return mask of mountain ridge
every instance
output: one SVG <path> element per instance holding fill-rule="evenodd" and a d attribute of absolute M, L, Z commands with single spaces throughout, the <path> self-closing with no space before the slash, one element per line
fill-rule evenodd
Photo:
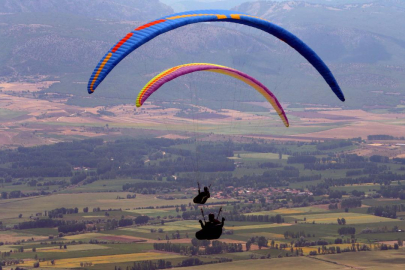
<path fill-rule="evenodd" d="M 159 2 L 159 0 L 136 1 L 126 0 L 94 0 L 90 1 L 52 0 L 3 0 L 0 3 L 0 13 L 54 13 L 71 14 L 85 16 L 92 18 L 100 18 L 114 20 L 136 20 L 140 21 L 145 20 L 152 20 L 157 17 L 160 17 L 173 12 L 171 8 Z"/>
<path fill-rule="evenodd" d="M 344 89 L 349 95 L 345 106 L 356 106 L 369 105 L 377 101 L 393 105 L 400 103 L 400 98 L 394 99 L 390 96 L 379 96 L 369 93 L 375 91 L 399 92 L 405 95 L 405 83 L 403 73 L 405 66 L 405 31 L 401 32 L 397 27 L 393 27 L 398 16 L 399 27 L 405 20 L 405 10 L 397 6 L 397 0 L 370 1 L 371 4 L 339 5 L 318 4 L 297 1 L 279 2 L 251 2 L 242 4 L 234 9 L 268 19 L 295 34 L 316 51 L 327 63 Z M 149 76 L 172 66 L 192 62 L 210 62 L 234 67 L 254 76 L 273 89 L 284 89 L 278 94 L 282 97 L 288 97 L 294 102 L 303 101 L 337 105 L 329 95 L 325 95 L 325 84 L 313 68 L 307 65 L 306 61 L 282 42 L 263 32 L 250 27 L 224 22 L 189 25 L 164 34 L 138 49 L 119 64 L 102 85 L 98 95 L 110 95 L 118 84 L 121 90 L 120 95 L 126 98 L 133 96 L 133 85 L 141 86 Z M 45 13 L 33 12 L 0 15 L 0 39 L 7 41 L 0 45 L 0 76 L 5 80 L 19 80 L 26 76 L 55 76 L 66 82 L 68 77 L 83 82 L 87 80 L 98 61 L 112 45 L 136 27 L 156 18 L 153 12 L 139 20 L 126 20 L 100 19 L 102 13 L 97 13 L 93 17 L 67 13 Z M 74 85 L 59 84 L 52 87 L 49 91 L 70 93 L 83 96 L 86 92 Z M 309 89 L 313 95 L 301 97 L 293 95 L 297 87 Z M 215 81 L 201 85 L 208 89 L 226 88 L 221 81 Z M 154 0 L 158 14 L 161 4 Z M 194 75 L 193 80 L 201 82 L 201 78 Z M 148 1 L 138 1 L 139 7 Z M 173 87 L 181 87 L 181 83 L 174 83 Z M 213 96 L 209 89 L 207 97 Z M 382 24 L 377 21 L 387 22 Z"/>

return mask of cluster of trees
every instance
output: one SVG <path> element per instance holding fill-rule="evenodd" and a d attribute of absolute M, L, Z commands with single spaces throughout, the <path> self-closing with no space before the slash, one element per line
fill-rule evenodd
<path fill-rule="evenodd" d="M 311 234 L 307 234 L 303 231 L 296 232 L 292 231 L 285 231 L 284 234 L 285 239 L 291 238 L 295 239 L 303 237 L 311 237 Z M 313 234 L 312 237 L 315 237 L 315 234 Z"/>
<path fill-rule="evenodd" d="M 333 149 L 345 147 L 352 146 L 353 144 L 352 140 L 335 140 L 331 141 L 326 141 L 322 143 L 317 144 L 316 147 L 317 150 L 331 150 Z"/>
<path fill-rule="evenodd" d="M 76 173 L 72 178 L 71 176 L 70 183 L 73 185 L 77 184 L 82 181 L 86 179 L 87 178 L 87 174 L 85 173 Z"/>
<path fill-rule="evenodd" d="M 365 192 L 364 191 L 360 191 L 354 190 L 351 192 L 352 195 L 356 197 L 360 197 L 365 196 Z"/>
<path fill-rule="evenodd" d="M 190 259 L 183 260 L 179 266 L 182 267 L 188 267 L 193 266 L 202 265 L 205 263 L 198 258 L 188 258 Z"/>
<path fill-rule="evenodd" d="M 346 225 L 346 221 L 345 218 L 340 218 L 342 219 L 338 218 L 337 221 L 339 225 Z"/>
<path fill-rule="evenodd" d="M 86 230 L 86 225 L 83 223 L 77 223 L 75 224 L 70 224 L 60 225 L 58 228 L 58 232 L 64 233 L 75 232 L 82 231 Z"/>
<path fill-rule="evenodd" d="M 79 211 L 77 207 L 75 208 L 67 208 L 61 207 L 63 208 L 59 208 L 52 210 L 51 210 L 47 212 L 47 216 L 50 218 L 63 218 L 63 215 L 68 214 L 74 214 L 79 212 L 77 211 Z"/>
<path fill-rule="evenodd" d="M 130 226 L 134 224 L 134 221 L 131 219 L 127 219 L 123 218 L 119 220 L 118 225 L 120 227 Z"/>
<path fill-rule="evenodd" d="M 368 135 L 367 138 L 369 140 L 397 140 L 401 139 L 399 137 L 395 137 L 390 135 L 385 135 L 381 134 L 383 135 Z M 400 137 L 403 138 L 405 137 Z"/>
<path fill-rule="evenodd" d="M 107 230 L 113 230 L 119 227 L 128 226 L 135 224 L 139 225 L 148 223 L 148 222 L 150 218 L 147 216 L 138 216 L 134 219 L 128 219 L 122 218 L 118 220 L 114 219 L 108 220 L 107 221 L 104 225 L 104 229 Z"/>
<path fill-rule="evenodd" d="M 362 202 L 361 199 L 357 198 L 350 198 L 342 200 L 341 204 L 341 208 L 353 208 L 360 207 L 362 206 Z"/>
<path fill-rule="evenodd" d="M 171 261 L 161 260 L 159 260 L 156 262 L 148 260 L 149 261 L 134 262 L 133 266 L 126 269 L 129 270 L 152 270 L 165 269 L 169 269 L 173 267 Z M 115 265 L 115 270 L 121 270 L 121 268 L 116 266 Z"/>
<path fill-rule="evenodd" d="M 356 231 L 357 230 L 353 227 L 342 227 L 338 229 L 338 234 L 341 235 L 354 235 Z"/>
<path fill-rule="evenodd" d="M 382 217 L 393 218 L 393 219 L 397 218 L 397 212 L 398 210 L 402 211 L 404 210 L 403 205 L 394 205 L 390 206 L 384 206 L 370 207 L 367 209 L 367 213 Z"/>
<path fill-rule="evenodd" d="M 227 215 L 227 220 L 230 221 L 238 221 L 257 222 L 276 223 L 284 223 L 284 218 L 280 215 L 279 214 L 275 216 L 263 215 L 247 215 L 231 214 Z"/>
<path fill-rule="evenodd" d="M 329 192 L 329 199 L 341 199 L 343 195 L 346 195 L 346 192 L 345 191 L 333 190 Z"/>
<path fill-rule="evenodd" d="M 323 240 L 309 241 L 303 238 L 301 238 L 294 242 L 294 246 L 297 247 L 301 247 L 318 246 L 325 246 L 329 244 L 327 241 Z"/>
<path fill-rule="evenodd" d="M 1 199 L 5 199 L 20 198 L 22 196 L 22 192 L 18 190 L 14 191 L 8 192 L 4 192 L 6 191 L 1 192 Z"/>
<path fill-rule="evenodd" d="M 21 198 L 37 196 L 43 196 L 51 194 L 51 192 L 48 192 L 44 190 L 38 191 L 28 192 L 24 192 L 24 193 L 19 190 L 14 190 L 16 191 L 6 192 L 4 191 L 0 193 L 0 199 L 6 199 Z"/>
<path fill-rule="evenodd" d="M 400 249 L 399 248 L 399 245 L 396 243 L 395 243 L 393 248 L 391 245 L 383 244 L 380 246 L 380 250 L 390 250 L 394 248 L 396 250 Z"/>
<path fill-rule="evenodd" d="M 383 233 L 398 232 L 399 229 L 398 226 L 394 226 L 394 227 L 390 229 L 386 226 L 382 226 L 384 227 L 380 227 L 366 228 L 361 231 L 361 233 L 367 234 L 372 233 Z"/>
<path fill-rule="evenodd" d="M 246 151 L 250 152 L 267 153 L 277 153 L 290 154 L 290 152 L 288 152 L 284 149 L 279 149 L 276 145 L 267 143 L 259 144 L 256 142 L 249 144 L 240 144 L 239 146 L 235 146 L 235 151 Z"/>
<path fill-rule="evenodd" d="M 33 221 L 29 221 L 20 223 L 16 226 L 17 228 L 22 230 L 23 229 L 44 228 L 50 228 L 57 227 L 57 226 L 65 224 L 65 221 L 60 220 L 56 220 L 49 218 L 43 218 L 45 219 L 40 219 Z"/>
<path fill-rule="evenodd" d="M 277 168 L 282 167 L 282 165 L 278 163 L 270 162 L 264 162 L 266 163 L 262 163 L 258 166 L 261 168 Z"/>
<path fill-rule="evenodd" d="M 153 246 L 155 250 L 170 252 L 179 253 L 187 255 L 197 255 L 199 250 L 198 246 L 189 246 L 178 244 L 173 244 L 169 242 L 165 243 L 154 243 Z"/>
<path fill-rule="evenodd" d="M 226 253 L 243 252 L 243 248 L 241 244 L 231 244 L 233 243 L 228 244 L 224 242 L 218 241 L 212 241 L 212 245 L 205 248 L 205 254 L 209 255 L 216 254 Z"/>
<path fill-rule="evenodd" d="M 401 200 L 405 200 L 405 186 L 399 185 L 401 186 L 383 186 L 377 193 L 382 194 L 380 195 L 386 198 L 400 198 Z M 405 177 L 403 178 L 404 180 L 405 178 Z"/>
<path fill-rule="evenodd" d="M 367 245 L 363 244 L 361 247 L 359 243 L 355 244 L 357 245 L 352 244 L 352 245 L 353 246 L 342 249 L 339 247 L 329 247 L 323 246 L 318 248 L 318 251 L 312 251 L 310 252 L 310 256 L 315 256 L 319 254 L 331 254 L 348 252 L 365 251 L 370 251 L 370 249 Z"/>
<path fill-rule="evenodd" d="M 397 181 L 405 179 L 405 175 L 389 172 L 385 172 L 387 173 L 383 173 L 355 178 L 348 177 L 344 178 L 328 178 L 324 179 L 324 183 L 321 183 L 316 186 L 312 186 L 310 190 L 314 190 L 320 188 L 327 188 L 336 186 L 340 186 L 358 184 L 372 183 L 376 184 L 377 183 L 383 185 L 390 185 L 392 181 Z M 396 193 L 399 199 L 399 192 Z"/>
<path fill-rule="evenodd" d="M 268 247 L 268 240 L 263 236 L 255 236 L 257 237 L 253 237 L 247 241 L 246 246 L 246 251 L 249 251 L 252 244 L 256 243 L 260 249 L 263 247 Z M 275 248 L 275 243 L 273 239 L 271 242 L 271 247 L 274 248 Z M 277 243 L 276 248 L 278 248 L 278 244 Z M 281 244 L 280 245 L 281 247 Z"/>
<path fill-rule="evenodd" d="M 288 157 L 287 162 L 289 164 L 315 164 L 315 163 L 320 160 L 315 156 L 302 155 L 298 156 L 292 156 Z"/>
<path fill-rule="evenodd" d="M 394 158 L 393 161 L 398 163 L 405 164 L 405 158 Z"/>
<path fill-rule="evenodd" d="M 391 160 L 388 157 L 384 156 L 376 155 L 371 156 L 369 159 L 371 162 L 386 163 L 387 163 Z"/>

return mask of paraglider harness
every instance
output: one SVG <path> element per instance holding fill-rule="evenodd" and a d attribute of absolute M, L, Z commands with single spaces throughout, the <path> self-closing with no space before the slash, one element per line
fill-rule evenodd
<path fill-rule="evenodd" d="M 193 200 L 194 203 L 199 204 L 205 204 L 208 199 L 209 197 L 210 199 L 210 194 L 209 190 L 211 186 L 211 183 L 208 187 L 204 187 L 204 191 L 202 193 L 200 190 L 200 184 L 201 183 L 197 182 L 198 186 L 198 194 Z"/>
<path fill-rule="evenodd" d="M 196 233 L 196 238 L 199 240 L 213 240 L 218 239 L 221 237 L 222 233 L 222 227 L 223 229 L 225 219 L 223 217 L 221 223 L 218 219 L 222 211 L 222 206 L 217 214 L 217 218 L 211 221 L 207 222 L 205 219 L 204 213 L 203 209 L 201 209 L 202 217 L 203 215 L 204 225 L 200 219 L 200 222 L 202 229 Z"/>

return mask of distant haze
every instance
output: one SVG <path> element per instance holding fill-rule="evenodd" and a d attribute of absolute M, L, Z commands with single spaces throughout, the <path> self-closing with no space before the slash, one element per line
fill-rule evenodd
<path fill-rule="evenodd" d="M 280 100 L 287 100 L 292 103 L 307 103 L 362 108 L 378 105 L 393 108 L 405 104 L 405 0 L 331 1 L 246 2 L 234 1 L 205 1 L 203 6 L 190 6 L 189 9 L 202 8 L 230 8 L 269 20 L 295 34 L 316 51 L 325 61 L 337 78 L 347 99 L 346 103 L 341 103 L 333 94 L 318 73 L 296 52 L 274 37 L 251 27 L 228 23 L 207 23 L 185 26 L 158 37 L 138 49 L 119 64 L 91 98 L 94 105 L 105 105 L 112 101 L 102 98 L 116 96 L 115 105 L 134 100 L 136 90 L 140 88 L 155 74 L 173 66 L 193 62 L 208 62 L 236 68 L 258 79 L 274 92 Z M 33 76 L 52 80 L 52 76 L 61 82 L 44 91 L 74 95 L 68 99 L 70 104 L 84 103 L 83 97 L 88 97 L 85 85 L 93 70 L 101 58 L 114 44 L 137 26 L 174 12 L 174 8 L 155 0 L 134 1 L 126 0 L 1 0 L 0 8 L 0 80 L 29 80 Z M 201 90 L 199 97 L 206 106 L 214 106 L 212 101 L 227 100 L 230 88 L 239 89 L 241 85 L 220 76 L 201 74 L 180 79 L 167 86 L 174 91 L 161 91 L 156 99 L 177 99 L 190 92 L 185 85 Z M 243 95 L 234 99 L 256 101 L 262 100 L 260 95 L 252 96 L 242 90 Z M 161 0 L 170 5 L 177 0 Z M 190 4 L 201 2 L 185 1 Z"/>
<path fill-rule="evenodd" d="M 165 4 L 173 8 L 176 12 L 180 12 L 188 10 L 207 9 L 230 9 L 235 7 L 243 3 L 250 2 L 258 2 L 254 0 L 160 0 L 160 2 Z M 334 4 L 357 3 L 371 2 L 364 0 L 308 0 L 304 2 L 313 3 L 321 3 L 333 5 Z M 285 2 L 285 0 L 274 0 L 272 1 L 261 1 L 264 2 Z"/>

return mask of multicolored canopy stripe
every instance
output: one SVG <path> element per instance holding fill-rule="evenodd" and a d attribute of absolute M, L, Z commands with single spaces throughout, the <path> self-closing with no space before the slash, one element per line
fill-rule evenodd
<path fill-rule="evenodd" d="M 146 100 L 155 92 L 166 83 L 186 74 L 201 71 L 206 71 L 219 73 L 234 77 L 244 82 L 252 87 L 262 94 L 273 107 L 275 111 L 276 111 L 286 127 L 289 127 L 289 121 L 281 105 L 273 93 L 261 83 L 252 77 L 235 69 L 219 65 L 204 63 L 193 63 L 191 64 L 187 64 L 174 67 L 160 73 L 147 83 L 140 92 L 136 100 L 136 106 L 141 107 Z"/>
<path fill-rule="evenodd" d="M 242 24 L 260 29 L 280 39 L 293 48 L 305 58 L 320 73 L 332 90 L 341 101 L 345 100 L 344 96 L 336 80 L 330 70 L 318 55 L 302 41 L 294 35 L 286 30 L 264 19 L 258 17 L 235 11 L 221 10 L 204 10 L 202 11 L 190 11 L 167 16 L 139 27 L 125 36 L 125 37 L 109 50 L 99 63 L 92 74 L 88 84 L 88 93 L 93 93 L 98 86 L 118 63 L 133 51 L 157 36 L 185 25 L 202 22 L 230 22 Z"/>

